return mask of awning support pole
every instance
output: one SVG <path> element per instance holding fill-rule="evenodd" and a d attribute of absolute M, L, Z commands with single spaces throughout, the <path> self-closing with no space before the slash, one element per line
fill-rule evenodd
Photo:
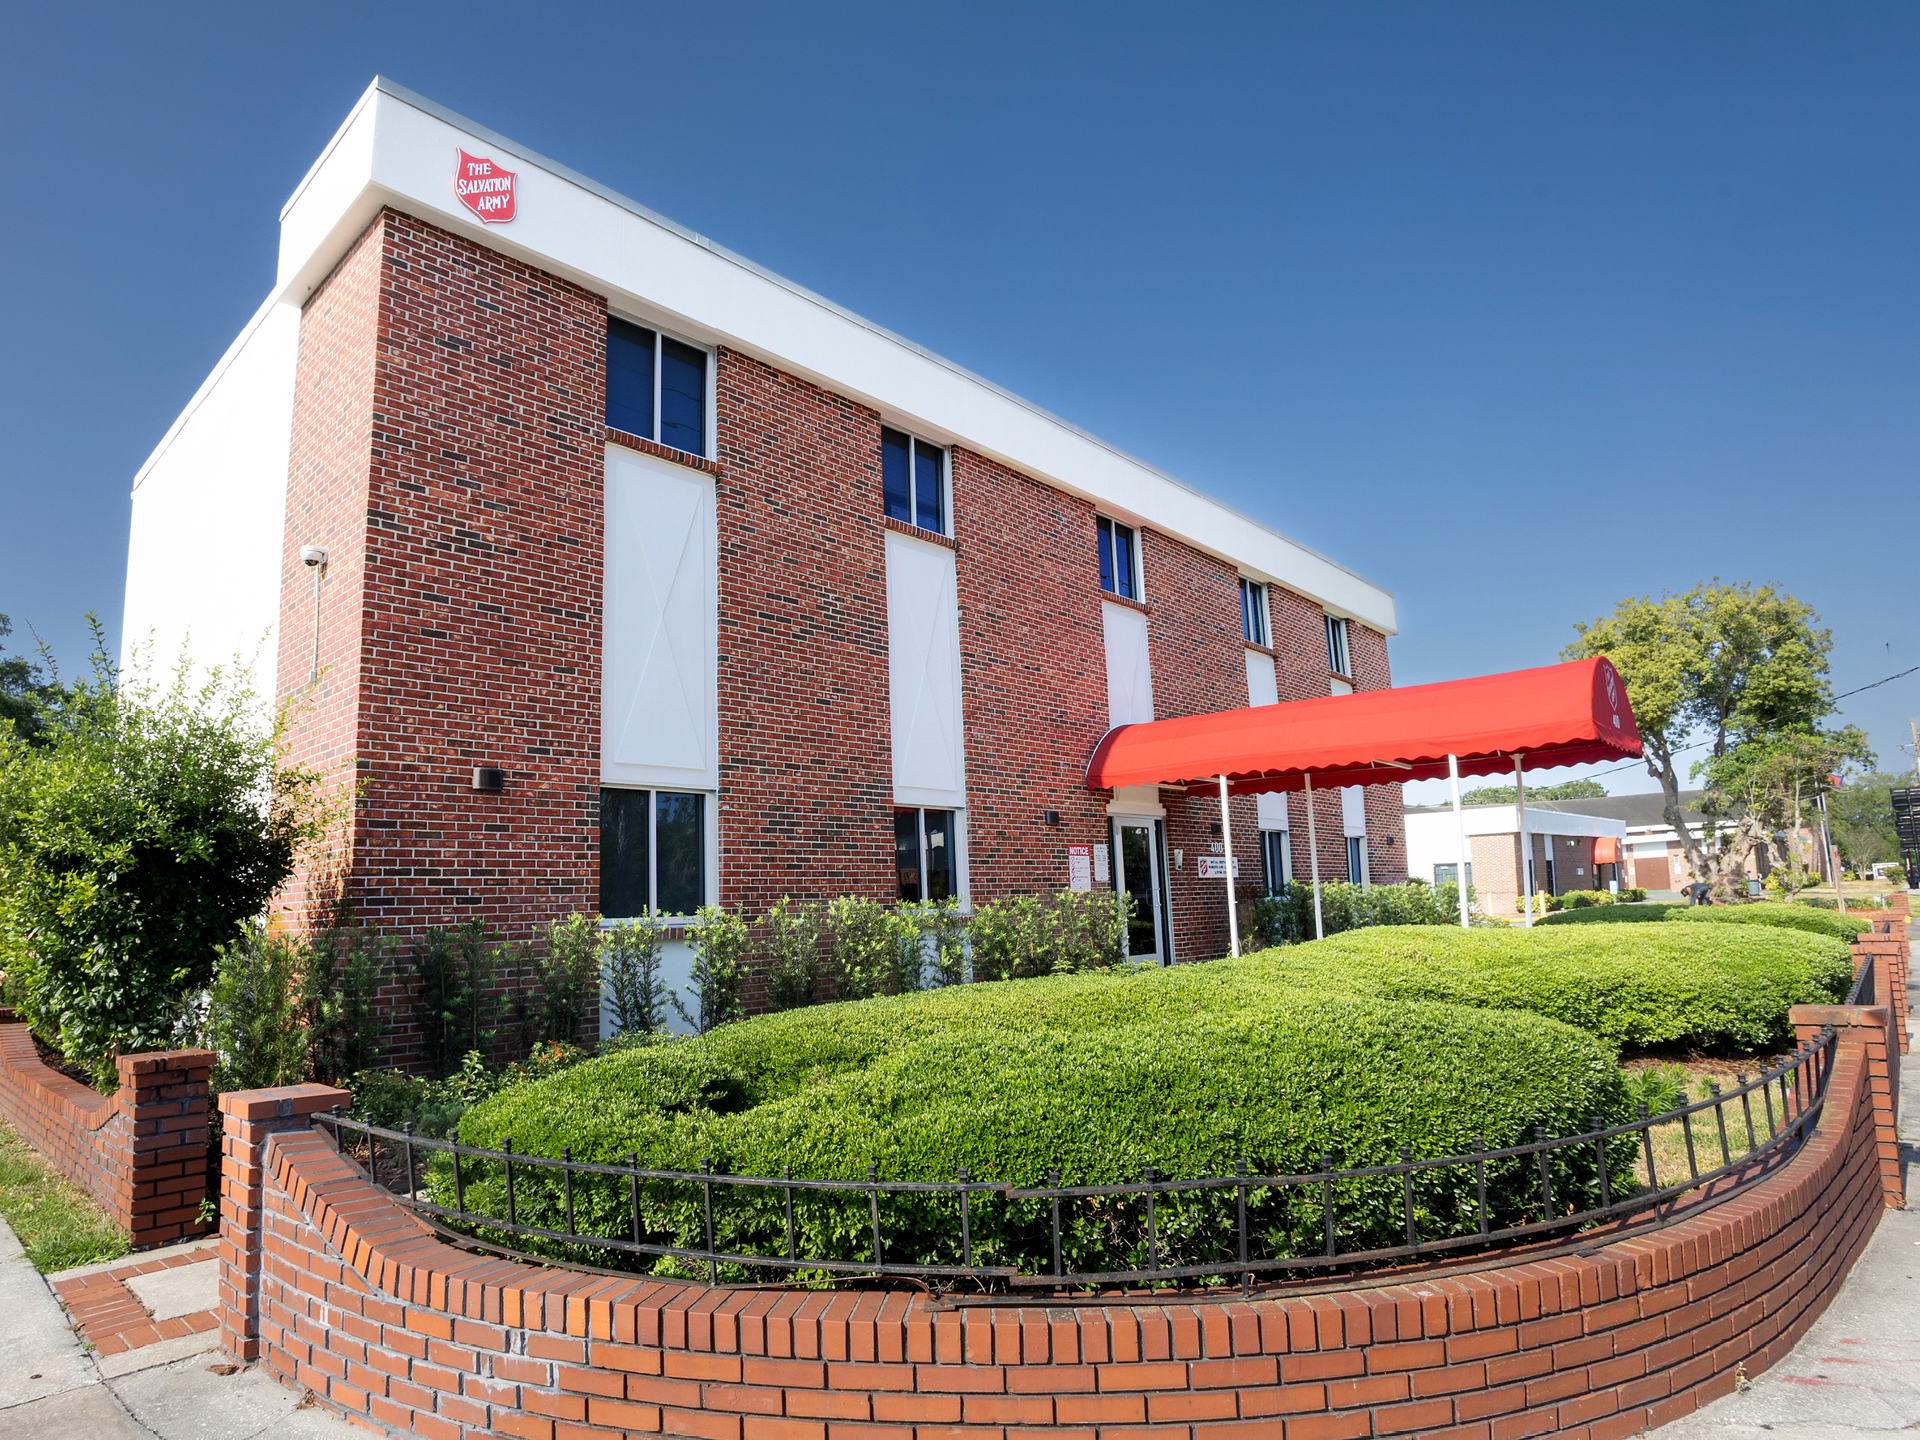
<path fill-rule="evenodd" d="M 1313 896 L 1316 939 L 1324 939 L 1317 844 L 1310 772 L 1303 772 L 1303 784 L 1306 806 Z"/>
<path fill-rule="evenodd" d="M 1531 928 L 1533 924 L 1533 855 L 1526 806 L 1522 754 L 1515 753 L 1514 760 L 1521 857 L 1521 883 L 1525 893 L 1524 926 Z"/>
<path fill-rule="evenodd" d="M 1223 774 L 1218 777 L 1222 813 L 1223 845 L 1225 855 L 1225 872 L 1231 955 L 1237 959 L 1241 953 L 1238 928 L 1233 870 L 1234 857 L 1227 777 Z"/>
<path fill-rule="evenodd" d="M 1469 928 L 1468 869 L 1470 851 L 1461 803 L 1457 755 L 1449 753 L 1448 757 L 1452 804 L 1458 833 L 1458 855 L 1457 880 L 1461 929 Z"/>

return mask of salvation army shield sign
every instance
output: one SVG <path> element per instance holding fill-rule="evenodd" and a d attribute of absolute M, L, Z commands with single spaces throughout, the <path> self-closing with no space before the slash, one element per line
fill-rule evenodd
<path fill-rule="evenodd" d="M 491 159 L 472 156 L 462 149 L 456 149 L 457 160 L 454 187 L 457 198 L 469 211 L 485 224 L 503 224 L 514 220 L 516 211 L 516 172 L 507 171 Z"/>

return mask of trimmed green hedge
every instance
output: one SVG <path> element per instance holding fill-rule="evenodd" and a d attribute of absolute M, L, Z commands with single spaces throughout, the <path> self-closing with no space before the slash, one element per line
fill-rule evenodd
<path fill-rule="evenodd" d="M 1531 1012 L 1586 1029 L 1618 1043 L 1642 1047 L 1679 1042 L 1758 1049 L 1790 1042 L 1789 1006 L 1842 1000 L 1853 976 L 1849 947 L 1841 940 L 1758 926 L 1662 925 L 1600 931 L 1580 928 L 1490 929 L 1380 929 L 1348 933 L 1316 945 L 1264 952 L 1262 956 L 1302 987 L 1340 987 L 1356 994 Z M 1599 919 L 1618 906 L 1580 912 Z"/>
<path fill-rule="evenodd" d="M 1801 904 L 1763 901 L 1723 906 L 1680 906 L 1666 918 L 1680 921 L 1764 925 L 1843 939 L 1871 931 L 1871 922 Z"/>
<path fill-rule="evenodd" d="M 1693 923 L 1719 923 L 1769 926 L 1842 939 L 1871 930 L 1871 922 L 1797 903 L 1775 902 L 1748 902 L 1734 905 L 1642 904 L 1605 906 L 1593 909 L 1565 910 L 1535 923 L 1552 925 L 1676 920 Z"/>
<path fill-rule="evenodd" d="M 1553 925 L 1606 924 L 1652 922 L 1664 920 L 1670 911 L 1687 908 L 1684 903 L 1647 902 L 1643 903 L 1624 903 L 1598 907 L 1558 911 L 1536 919 L 1535 925 Z"/>
<path fill-rule="evenodd" d="M 569 1145 L 575 1158 L 618 1164 L 632 1151 L 643 1168 L 697 1170 L 703 1158 L 729 1173 L 860 1180 L 871 1161 L 882 1179 L 951 1179 L 962 1165 L 977 1179 L 1037 1185 L 1056 1167 L 1069 1185 L 1136 1181 L 1145 1165 L 1176 1177 L 1227 1174 L 1243 1159 L 1258 1173 L 1308 1173 L 1329 1153 L 1340 1167 L 1385 1162 L 1405 1143 L 1424 1156 L 1518 1143 L 1540 1125 L 1559 1135 L 1625 1116 L 1628 1101 L 1611 1044 L 1544 1017 L 1301 990 L 1281 965 L 1259 959 L 993 983 L 766 1015 L 682 1042 L 598 1059 L 481 1104 L 462 1120 L 463 1143 L 553 1156 Z M 1143 1215 L 1119 1203 L 1072 1206 L 1067 1264 L 1088 1270 L 1144 1265 Z M 1042 1269 L 1052 1263 L 1044 1207 L 981 1199 L 974 1208 L 976 1259 Z M 882 1206 L 890 1254 L 936 1264 L 955 1260 L 960 1230 L 953 1201 L 904 1196 Z M 1188 1263 L 1231 1241 L 1231 1192 L 1210 1192 L 1158 1206 L 1162 1264 Z M 803 1195 L 797 1207 L 803 1250 L 854 1259 L 870 1254 L 866 1196 Z M 1398 1178 L 1344 1184 L 1337 1205 L 1343 1248 L 1404 1242 Z M 716 1200 L 720 1246 L 748 1253 L 781 1253 L 780 1191 Z M 1318 1199 L 1258 1192 L 1253 1201 L 1262 1246 L 1320 1245 Z M 1472 1225 L 1472 1174 L 1463 1167 L 1419 1181 L 1420 1226 L 1429 1237 Z M 657 1181 L 642 1187 L 649 1232 L 692 1244 L 701 1224 L 694 1186 Z M 626 1182 L 578 1176 L 574 1202 L 581 1229 L 618 1236 L 630 1225 Z M 516 1166 L 516 1200 L 521 1222 L 560 1227 L 558 1178 Z M 1490 1201 L 1499 1215 L 1520 1216 L 1538 1199 L 1536 1169 L 1490 1166 Z M 1590 1202 L 1597 1185 L 1590 1157 L 1557 1161 L 1556 1196 Z M 469 1167 L 467 1206 L 505 1214 L 497 1167 Z M 450 1198 L 452 1176 L 443 1169 L 432 1183 Z"/>

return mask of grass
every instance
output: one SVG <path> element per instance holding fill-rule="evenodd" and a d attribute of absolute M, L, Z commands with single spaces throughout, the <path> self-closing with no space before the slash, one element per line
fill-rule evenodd
<path fill-rule="evenodd" d="M 118 1258 L 130 1252 L 126 1238 L 112 1225 L 97 1201 L 53 1167 L 6 1121 L 0 1118 L 0 1213 L 17 1235 L 34 1267 L 43 1274 Z"/>
<path fill-rule="evenodd" d="M 1726 1147 L 1722 1149 L 1719 1124 L 1713 1109 L 1699 1111 L 1688 1117 L 1654 1125 L 1649 1132 L 1655 1169 L 1661 1188 L 1681 1183 L 1691 1174 L 1707 1172 L 1742 1158 L 1769 1139 L 1766 1102 L 1757 1091 L 1750 1096 L 1754 1144 L 1749 1144 L 1746 1112 L 1740 1100 L 1730 1100 L 1724 1108 Z M 1676 1104 L 1681 1091 L 1693 1104 L 1712 1098 L 1711 1084 L 1729 1093 L 1738 1088 L 1737 1075 L 1753 1080 L 1774 1057 L 1753 1056 L 1742 1060 L 1708 1060 L 1699 1065 L 1643 1063 L 1626 1067 L 1631 1089 L 1651 1080 L 1645 1091 L 1655 1115 Z M 1642 1188 L 1650 1186 L 1644 1147 L 1634 1162 L 1635 1179 Z M 1783 1123 L 1777 1086 L 1773 1090 L 1775 1126 Z M 1693 1153 L 1689 1159 L 1687 1127 L 1691 1126 Z"/>

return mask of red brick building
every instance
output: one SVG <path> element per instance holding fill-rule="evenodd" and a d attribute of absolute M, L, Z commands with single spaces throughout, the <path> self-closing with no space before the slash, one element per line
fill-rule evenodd
<path fill-rule="evenodd" d="M 381 80 L 370 89 L 284 209 L 276 288 L 139 474 L 135 493 L 126 632 L 165 658 L 184 640 L 204 659 L 252 653 L 261 690 L 295 702 L 294 753 L 360 787 L 337 848 L 282 897 L 293 924 L 345 899 L 360 920 L 404 936 L 478 915 L 511 939 L 576 909 L 616 916 L 849 893 L 975 901 L 1069 884 L 1069 847 L 1086 846 L 1094 884 L 1127 883 L 1151 912 L 1137 947 L 1164 960 L 1213 957 L 1227 946 L 1222 884 L 1196 878 L 1221 816 L 1212 795 L 1089 793 L 1086 760 L 1109 725 L 1387 685 L 1393 598 L 1348 570 L 988 383 L 550 162 Z M 1397 785 L 1319 797 L 1323 876 L 1401 879 L 1406 871 Z M 1305 833 L 1300 797 L 1237 801 L 1232 827 L 1245 889 L 1289 861 L 1284 832 Z"/>

